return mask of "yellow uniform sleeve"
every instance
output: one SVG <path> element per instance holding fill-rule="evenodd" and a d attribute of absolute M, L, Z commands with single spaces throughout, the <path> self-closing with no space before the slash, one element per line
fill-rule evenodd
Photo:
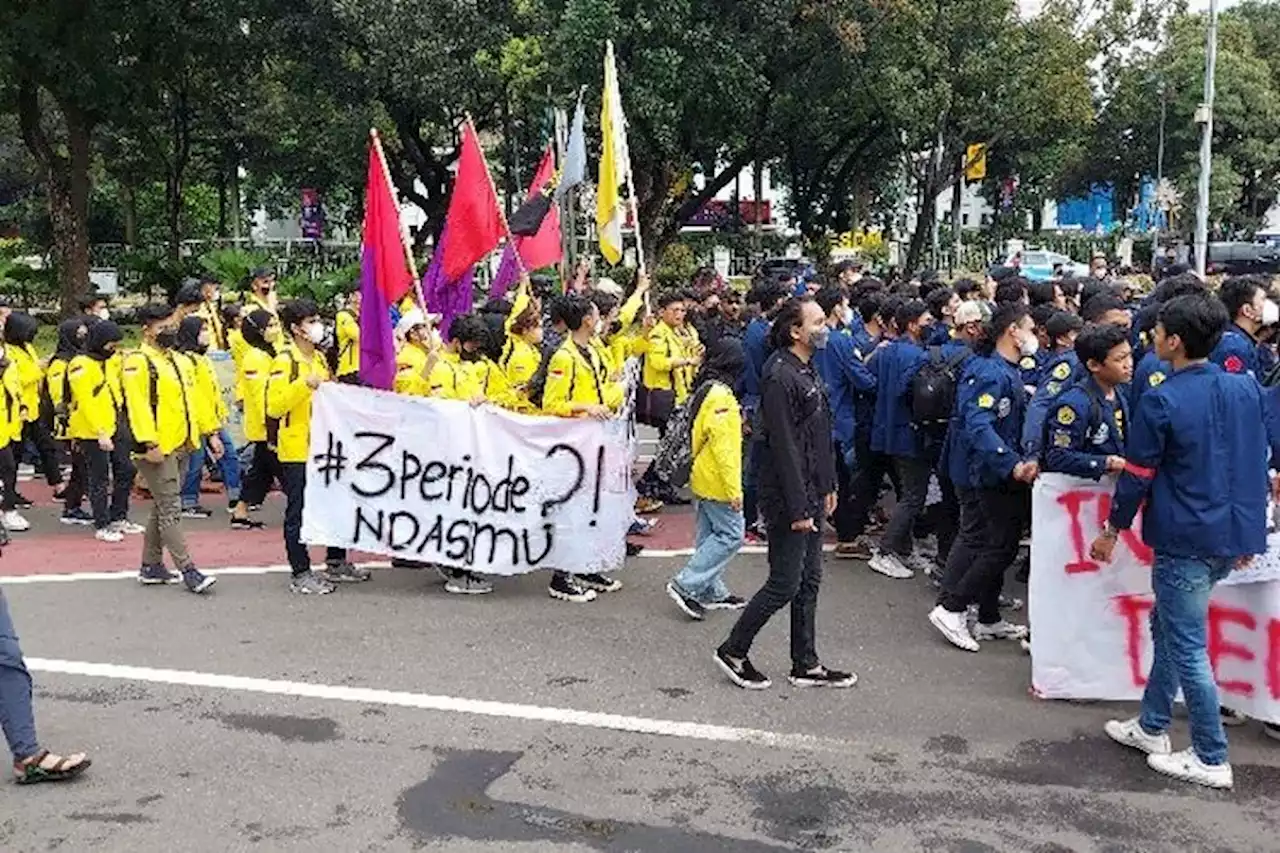
<path fill-rule="evenodd" d="M 714 469 L 719 475 L 726 494 L 731 500 L 742 498 L 742 421 L 738 402 L 727 389 L 715 387 L 704 400 L 699 416 L 704 416 L 705 437 L 700 450 L 710 453 L 714 464 Z"/>
<path fill-rule="evenodd" d="M 114 402 L 104 371 L 81 361 L 74 361 L 68 368 L 68 383 L 71 400 L 70 404 L 86 422 L 89 430 L 99 437 L 111 438 L 114 431 L 115 419 Z"/>
<path fill-rule="evenodd" d="M 560 417 L 569 417 L 574 415 L 571 398 L 575 366 L 573 357 L 567 350 L 561 349 L 556 351 L 549 362 L 543 396 L 543 409 L 547 414 Z"/>
<path fill-rule="evenodd" d="M 633 323 L 643 304 L 643 294 L 636 290 L 624 303 L 619 310 L 619 318 L 620 323 L 623 328 L 629 327 Z"/>
<path fill-rule="evenodd" d="M 669 373 L 675 369 L 674 360 L 683 354 L 673 333 L 663 325 L 658 325 L 648 334 L 647 364 L 652 370 L 661 373 Z"/>
<path fill-rule="evenodd" d="M 130 428 L 135 442 L 141 446 L 160 443 L 155 411 L 152 404 L 152 380 L 147 356 L 140 352 L 134 352 L 124 359 L 122 370 L 122 384 Z"/>
<path fill-rule="evenodd" d="M 291 353 L 285 352 L 276 356 L 273 361 L 267 389 L 267 418 L 281 419 L 308 399 L 310 392 L 301 369 L 296 367 Z"/>

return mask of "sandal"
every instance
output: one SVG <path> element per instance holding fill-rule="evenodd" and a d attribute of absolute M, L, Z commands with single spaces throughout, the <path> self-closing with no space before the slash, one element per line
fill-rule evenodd
<path fill-rule="evenodd" d="M 91 761 L 84 753 L 76 753 L 65 757 L 43 750 L 35 755 L 14 765 L 15 780 L 17 784 L 32 784 L 51 781 L 64 781 L 79 775 L 91 765 Z"/>

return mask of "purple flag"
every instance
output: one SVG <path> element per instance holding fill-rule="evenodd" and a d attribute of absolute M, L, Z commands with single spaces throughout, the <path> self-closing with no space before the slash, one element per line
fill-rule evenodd
<path fill-rule="evenodd" d="M 451 282 L 445 280 L 441 247 L 445 245 L 450 223 L 446 220 L 430 262 L 423 276 L 422 285 L 428 311 L 443 316 L 439 328 L 442 336 L 446 338 L 453 319 L 471 312 L 474 306 L 473 286 L 474 280 L 474 267 L 469 268 L 459 281 Z"/>
<path fill-rule="evenodd" d="M 387 390 L 393 389 L 396 370 L 395 343 L 388 302 L 376 280 L 374 253 L 372 249 L 365 248 L 362 257 L 360 323 L 360 354 L 359 375 L 362 383 L 369 387 Z"/>
<path fill-rule="evenodd" d="M 520 275 L 520 268 L 513 243 L 508 241 L 504 250 L 499 268 L 491 284 L 490 293 L 490 299 L 502 299 L 509 290 L 518 282 Z"/>

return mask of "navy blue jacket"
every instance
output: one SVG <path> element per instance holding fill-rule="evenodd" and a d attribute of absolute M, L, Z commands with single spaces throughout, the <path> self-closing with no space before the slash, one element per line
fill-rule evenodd
<path fill-rule="evenodd" d="M 951 328 L 944 321 L 938 321 L 929 327 L 923 342 L 925 347 L 938 346 L 943 346 L 951 341 Z"/>
<path fill-rule="evenodd" d="M 1128 400 L 1130 410 L 1136 413 L 1141 399 L 1144 393 L 1152 388 L 1157 387 L 1172 373 L 1172 366 L 1159 359 L 1153 350 L 1146 353 L 1136 365 L 1134 371 L 1133 380 L 1129 387 Z"/>
<path fill-rule="evenodd" d="M 760 384 L 763 367 L 768 357 L 767 342 L 770 322 L 763 317 L 755 317 L 748 326 L 744 335 L 743 345 L 745 357 L 745 364 L 737 395 L 744 412 L 744 417 L 749 418 L 751 413 L 758 407 L 760 398 Z"/>
<path fill-rule="evenodd" d="M 1099 480 L 1106 472 L 1107 456 L 1124 456 L 1129 419 L 1127 398 L 1118 388 L 1110 401 L 1091 376 L 1071 386 L 1057 396 L 1049 421 L 1049 434 L 1044 456 L 1044 471 L 1065 473 L 1077 477 Z"/>
<path fill-rule="evenodd" d="M 1258 344 L 1252 336 L 1238 326 L 1233 324 L 1225 330 L 1218 344 L 1210 354 L 1209 361 L 1217 365 L 1227 372 L 1236 374 L 1243 373 L 1258 377 Z"/>
<path fill-rule="evenodd" d="M 964 465 L 968 475 L 968 486 L 972 488 L 992 488 L 1009 481 L 1015 466 L 1025 458 L 1020 442 L 1027 401 L 1027 396 L 1018 365 L 1008 361 L 997 352 L 989 356 L 969 359 L 951 426 L 962 432 L 957 443 L 962 459 L 948 459 L 948 471 L 957 465 Z"/>
<path fill-rule="evenodd" d="M 1045 365 L 1035 393 L 1030 400 L 1024 422 L 1021 440 L 1023 449 L 1028 458 L 1039 458 L 1044 448 L 1044 435 L 1046 418 L 1054 401 L 1064 390 L 1088 376 L 1087 371 L 1079 362 L 1074 350 L 1069 349 L 1055 354 Z"/>
<path fill-rule="evenodd" d="M 871 447 L 873 451 L 893 456 L 914 457 L 921 455 L 922 449 L 913 423 L 909 395 L 912 382 L 920 368 L 927 360 L 926 350 L 906 338 L 900 338 L 876 353 L 870 364 L 875 373 L 877 392 L 871 434 Z"/>
<path fill-rule="evenodd" d="M 876 378 L 863 361 L 850 332 L 845 329 L 833 329 L 826 348 L 815 352 L 814 361 L 826 387 L 833 419 L 833 435 L 839 447 L 846 449 L 853 445 L 857 422 L 855 402 L 857 393 L 874 393 L 876 386 Z"/>
<path fill-rule="evenodd" d="M 1038 350 L 1035 356 L 1022 356 L 1018 363 L 1023 385 L 1036 387 L 1040 384 L 1041 374 L 1050 355 L 1043 350 Z"/>
<path fill-rule="evenodd" d="M 1181 557 L 1230 558 L 1264 553 L 1267 547 L 1266 510 L 1269 486 L 1265 460 L 1270 447 L 1273 466 L 1280 461 L 1274 430 L 1269 430 L 1260 387 L 1254 378 L 1228 374 L 1213 363 L 1200 363 L 1179 370 L 1141 395 L 1128 440 L 1126 458 L 1129 462 L 1117 485 L 1109 521 L 1118 529 L 1129 529 L 1141 504 L 1146 501 L 1142 530 L 1144 541 L 1158 553 Z"/>

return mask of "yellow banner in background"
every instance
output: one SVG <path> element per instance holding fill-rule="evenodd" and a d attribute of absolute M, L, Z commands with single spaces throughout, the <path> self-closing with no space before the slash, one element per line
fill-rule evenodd
<path fill-rule="evenodd" d="M 967 148 L 965 158 L 965 177 L 967 181 L 974 182 L 984 180 L 987 174 L 987 146 L 983 144 L 970 144 Z"/>

